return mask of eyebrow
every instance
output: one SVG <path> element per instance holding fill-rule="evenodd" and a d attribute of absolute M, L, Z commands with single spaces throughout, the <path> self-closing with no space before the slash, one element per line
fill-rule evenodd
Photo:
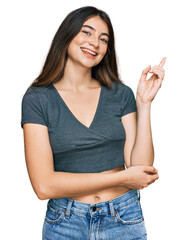
<path fill-rule="evenodd" d="M 92 26 L 88 25 L 84 25 L 81 27 L 87 27 L 95 31 L 95 30 Z M 101 33 L 101 35 L 105 35 L 109 37 L 110 36 L 106 33 Z"/>

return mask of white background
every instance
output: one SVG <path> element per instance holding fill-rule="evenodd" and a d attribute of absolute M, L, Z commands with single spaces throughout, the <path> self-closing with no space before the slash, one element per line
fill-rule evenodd
<path fill-rule="evenodd" d="M 37 0 L 27 1 L 6 1 L 0 5 L 1 42 L 0 47 L 1 84 L 0 89 L 1 119 L 1 167 L 0 182 L 1 196 L 0 239 L 16 239 L 37 240 L 41 239 L 41 233 L 46 207 L 47 200 L 42 201 L 37 198 L 30 184 L 25 162 L 24 154 L 23 131 L 20 124 L 21 118 L 21 100 L 26 89 L 38 75 L 42 67 L 53 37 L 62 21 L 70 11 L 80 7 L 89 5 L 97 7 L 107 12 L 111 19 L 115 33 L 117 55 L 121 80 L 135 91 L 142 71 L 149 65 L 158 65 L 163 57 L 168 57 L 165 66 L 165 77 L 161 88 L 153 102 L 151 115 L 153 138 L 155 150 L 155 161 L 154 165 L 159 171 L 159 180 L 141 191 L 141 201 L 148 234 L 148 240 L 186 239 L 185 227 L 186 217 L 185 185 L 186 181 L 185 165 L 185 140 L 186 130 L 185 97 L 186 42 L 185 27 L 186 19 L 184 1 L 157 1 L 146 0 L 116 1 L 101 0 L 63 1 L 56 0 L 48 1 Z"/>

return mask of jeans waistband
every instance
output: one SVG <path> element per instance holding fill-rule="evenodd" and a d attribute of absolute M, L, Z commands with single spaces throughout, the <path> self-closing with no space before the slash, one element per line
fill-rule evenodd
<path fill-rule="evenodd" d="M 86 203 L 76 200 L 69 198 L 62 198 L 50 199 L 47 204 L 51 204 L 53 203 L 60 208 L 66 209 L 63 211 L 66 213 L 66 217 L 70 216 L 70 211 L 76 212 L 87 215 L 87 214 L 91 216 L 92 217 L 96 215 L 101 215 L 110 213 L 112 218 L 114 218 L 116 213 L 117 213 L 117 209 L 118 209 L 124 206 L 137 199 L 139 200 L 140 198 L 140 191 L 138 190 L 131 190 L 117 197 L 107 201 L 95 203 L 92 204 Z"/>

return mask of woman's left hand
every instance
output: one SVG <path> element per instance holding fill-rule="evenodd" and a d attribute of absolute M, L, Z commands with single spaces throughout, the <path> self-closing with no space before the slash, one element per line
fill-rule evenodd
<path fill-rule="evenodd" d="M 165 75 L 165 71 L 163 68 L 164 65 L 166 60 L 166 57 L 164 57 L 158 66 L 154 66 L 151 70 L 151 66 L 150 65 L 145 69 L 143 70 L 137 89 L 137 94 L 136 98 L 142 102 L 145 103 L 151 103 L 158 91 L 161 86 L 163 80 Z M 147 77 L 148 72 L 153 74 L 148 80 L 146 79 Z"/>

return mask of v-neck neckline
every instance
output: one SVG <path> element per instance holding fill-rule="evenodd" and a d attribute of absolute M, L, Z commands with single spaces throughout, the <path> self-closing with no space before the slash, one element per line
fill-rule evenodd
<path fill-rule="evenodd" d="M 88 127 L 78 120 L 67 105 L 60 94 L 56 88 L 53 84 L 53 82 L 51 85 L 57 95 L 60 99 L 60 100 L 70 114 L 76 122 L 80 123 L 79 124 L 87 129 L 90 129 L 95 121 L 97 114 L 98 116 L 98 111 L 100 107 L 102 97 L 103 93 L 103 86 L 101 83 L 101 88 L 99 96 L 99 98 L 97 106 L 96 111 L 90 125 L 88 126 L 90 127 Z"/>

